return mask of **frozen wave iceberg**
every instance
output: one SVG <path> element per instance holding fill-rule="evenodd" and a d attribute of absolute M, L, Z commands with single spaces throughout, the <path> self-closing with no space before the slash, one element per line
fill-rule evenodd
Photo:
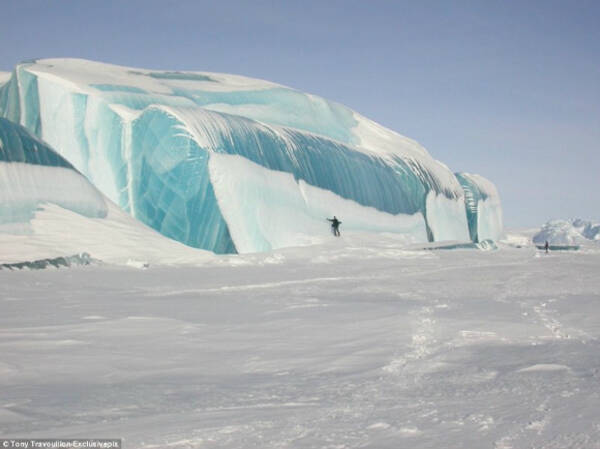
<path fill-rule="evenodd" d="M 19 123 L 52 145 L 112 201 L 137 218 L 165 235 L 189 245 L 221 253 L 256 251 L 310 242 L 327 230 L 325 216 L 340 215 L 345 229 L 406 233 L 414 240 L 469 240 L 469 229 L 463 187 L 451 171 L 415 142 L 381 126 L 336 103 L 270 82 L 226 74 L 150 71 L 71 59 L 50 59 L 19 64 L 8 82 L 0 88 L 0 114 Z M 478 220 L 483 238 L 496 238 L 499 216 L 495 205 L 489 208 L 483 197 Z M 278 216 L 285 211 L 287 217 L 275 231 Z M 317 231 L 319 219 L 324 223 Z"/>
<path fill-rule="evenodd" d="M 135 216 L 157 228 L 167 236 L 201 247 L 226 252 L 234 248 L 243 252 L 265 250 L 280 247 L 282 242 L 271 232 L 257 233 L 256 217 L 267 223 L 267 216 L 278 213 L 288 188 L 287 178 L 295 182 L 294 190 L 300 191 L 302 185 L 333 193 L 331 197 L 323 197 L 318 209 L 301 195 L 295 207 L 286 207 L 287 212 L 295 211 L 284 232 L 297 237 L 296 245 L 322 234 L 304 225 L 319 213 L 321 220 L 336 213 L 344 218 L 344 224 L 363 222 L 362 230 L 372 230 L 384 227 L 380 222 L 399 220 L 399 216 L 420 214 L 420 225 L 412 234 L 416 240 L 427 239 L 427 218 L 434 237 L 440 240 L 447 236 L 455 241 L 468 239 L 462 192 L 446 189 L 443 181 L 416 160 L 405 161 L 396 155 L 383 158 L 362 152 L 338 141 L 294 129 L 264 124 L 247 118 L 195 108 L 154 106 L 145 109 L 132 123 L 130 171 L 133 181 L 129 197 Z M 230 170 L 229 177 L 236 178 L 236 190 L 215 189 L 215 171 L 208 170 L 211 161 L 221 155 L 237 155 L 266 169 L 263 176 L 271 178 L 269 183 L 256 184 L 251 164 L 232 163 L 229 169 L 221 161 L 234 159 L 219 159 L 220 178 L 225 170 Z M 255 192 L 253 200 L 226 217 L 221 206 L 232 203 L 231 197 L 239 196 L 245 191 Z M 351 216 L 344 216 L 334 198 L 349 200 L 357 204 Z M 231 239 L 231 228 L 247 227 L 245 235 L 252 240 Z M 386 218 L 368 225 L 370 212 L 373 208 L 385 214 Z M 447 222 L 456 233 L 447 232 L 442 220 L 450 215 L 453 219 Z M 406 232 L 406 227 L 387 227 L 389 232 Z M 430 192 L 442 200 L 427 203 Z M 257 215 L 251 208 L 260 206 L 262 211 Z M 295 243 L 291 239 L 285 239 L 285 247 Z M 276 178 L 282 180 L 282 185 L 272 182 Z M 288 174 L 290 178 L 278 176 L 282 172 Z M 327 226 L 320 225 L 323 232 L 327 232 Z M 441 237 L 434 232 L 439 228 Z"/>

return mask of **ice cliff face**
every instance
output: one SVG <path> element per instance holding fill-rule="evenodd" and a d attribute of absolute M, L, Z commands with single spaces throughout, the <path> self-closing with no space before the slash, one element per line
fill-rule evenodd
<path fill-rule="evenodd" d="M 41 204 L 52 203 L 87 217 L 101 218 L 107 215 L 107 206 L 101 193 L 94 187 L 63 158 L 42 142 L 33 136 L 24 128 L 3 118 L 0 118 L 0 229 L 18 233 L 27 232 L 27 225 Z"/>
<path fill-rule="evenodd" d="M 327 236 L 326 216 L 340 215 L 345 230 L 400 232 L 416 241 L 496 238 L 502 227 L 498 194 L 490 195 L 487 180 L 476 203 L 476 233 L 465 205 L 464 184 L 443 164 L 435 160 L 415 142 L 374 123 L 341 105 L 270 82 L 223 74 L 151 71 L 70 59 L 50 59 L 19 64 L 0 90 L 0 114 L 45 140 L 107 196 L 137 218 L 167 236 L 189 245 L 221 253 L 262 251 L 277 247 L 309 243 Z"/>

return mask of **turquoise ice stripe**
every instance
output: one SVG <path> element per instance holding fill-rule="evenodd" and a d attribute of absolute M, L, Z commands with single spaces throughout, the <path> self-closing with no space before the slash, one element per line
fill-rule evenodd
<path fill-rule="evenodd" d="M 74 130 L 81 155 L 81 159 L 85 165 L 79 169 L 88 177 L 90 176 L 89 162 L 90 158 L 90 152 L 88 139 L 86 135 L 85 122 L 88 96 L 84 94 L 74 93 L 71 98 L 74 114 Z"/>
<path fill-rule="evenodd" d="M 499 249 L 493 240 L 488 239 L 481 242 L 461 243 L 455 243 L 447 244 L 443 243 L 438 245 L 430 245 L 421 249 L 428 250 L 445 250 L 468 249 L 491 250 Z"/>
<path fill-rule="evenodd" d="M 471 188 L 475 195 L 477 200 L 484 200 L 488 198 L 488 194 L 478 186 L 476 182 L 466 173 L 455 173 L 456 177 L 464 190 L 465 186 L 467 186 Z"/>
<path fill-rule="evenodd" d="M 205 81 L 218 83 L 219 81 L 207 75 L 199 73 L 189 72 L 173 71 L 161 72 L 157 72 L 134 70 L 129 70 L 128 73 L 133 75 L 148 76 L 157 79 L 172 80 L 195 81 Z"/>
<path fill-rule="evenodd" d="M 37 77 L 26 70 L 24 65 L 17 66 L 20 95 L 25 106 L 25 107 L 21 112 L 21 117 L 20 122 L 35 135 L 41 136 L 41 126 L 39 105 L 38 86 Z"/>
<path fill-rule="evenodd" d="M 116 201 L 122 208 L 128 203 L 127 190 L 128 181 L 126 168 L 127 162 L 124 158 L 123 150 L 123 122 L 119 115 L 106 103 L 100 103 L 97 107 L 93 117 L 87 112 L 81 116 L 81 120 L 93 118 L 94 121 L 93 125 L 88 125 L 79 136 L 80 148 L 102 148 L 101 156 L 106 160 L 111 169 L 110 174 L 113 178 L 115 189 L 120 194 Z M 90 168 L 89 173 L 92 180 L 97 176 L 102 174 Z M 88 155 L 91 155 L 88 149 Z M 89 163 L 89 156 L 87 162 Z"/>
<path fill-rule="evenodd" d="M 48 145 L 31 135 L 29 131 L 23 127 L 4 118 L 0 118 L 0 161 L 9 162 L 19 162 L 38 165 L 64 167 L 76 170 L 69 162 L 59 155 Z"/>
<path fill-rule="evenodd" d="M 90 84 L 91 87 L 95 88 L 104 92 L 121 92 L 138 93 L 145 94 L 149 93 L 145 90 L 134 86 L 121 85 L 109 84 Z"/>
<path fill-rule="evenodd" d="M 31 60 L 22 62 L 15 67 L 8 82 L 0 87 L 0 116 L 7 118 L 13 122 L 24 124 L 28 129 L 40 136 L 39 102 L 38 95 L 37 80 L 36 76 L 26 71 L 26 68 L 35 62 L 35 60 Z M 25 105 L 25 110 L 22 110 L 21 104 Z"/>
<path fill-rule="evenodd" d="M 488 198 L 488 195 L 480 189 L 477 185 L 467 174 L 461 173 L 454 173 L 464 191 L 465 205 L 470 237 L 473 242 L 479 242 L 478 233 L 478 204 L 480 200 L 484 200 Z"/>
<path fill-rule="evenodd" d="M 20 107 L 20 98 L 18 88 L 18 82 L 16 73 L 18 68 L 17 66 L 13 72 L 8 82 L 0 87 L 0 116 L 8 119 L 16 123 L 19 123 L 21 114 Z"/>
<path fill-rule="evenodd" d="M 211 77 L 207 75 L 197 73 L 189 72 L 171 71 L 169 72 L 152 72 L 146 73 L 146 75 L 156 79 L 179 80 L 198 81 L 219 82 Z"/>

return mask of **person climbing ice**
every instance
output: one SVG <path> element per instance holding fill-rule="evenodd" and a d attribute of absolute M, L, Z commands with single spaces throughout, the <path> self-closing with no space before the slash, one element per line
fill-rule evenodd
<path fill-rule="evenodd" d="M 339 227 L 339 226 L 342 222 L 338 220 L 336 216 L 334 215 L 333 219 L 331 219 L 327 218 L 327 220 L 331 222 L 331 226 L 333 234 L 338 237 L 340 236 Z"/>

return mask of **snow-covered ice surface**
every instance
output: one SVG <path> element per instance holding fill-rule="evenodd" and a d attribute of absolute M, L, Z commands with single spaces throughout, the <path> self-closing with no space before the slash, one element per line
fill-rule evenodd
<path fill-rule="evenodd" d="M 572 219 L 571 222 L 577 231 L 585 238 L 591 240 L 600 240 L 600 223 L 582 219 Z"/>
<path fill-rule="evenodd" d="M 170 267 L 150 264 L 147 269 L 106 264 L 55 270 L 0 272 L 0 437 L 122 437 L 127 448 L 600 448 L 600 279 L 600 250 L 594 241 L 581 251 L 544 254 L 532 247 L 529 237 L 509 232 L 498 250 L 408 251 L 394 235 L 347 234 L 319 245 L 240 256 L 218 256 L 200 266 Z"/>
<path fill-rule="evenodd" d="M 544 244 L 546 240 L 552 245 L 576 245 L 587 242 L 585 240 L 600 240 L 600 223 L 595 223 L 591 221 L 580 219 L 574 219 L 568 220 L 559 219 L 555 220 L 551 220 L 544 224 L 539 231 L 532 238 L 533 242 L 537 244 Z"/>
<path fill-rule="evenodd" d="M 167 238 L 136 220 L 106 199 L 107 215 L 103 218 L 89 218 L 54 204 L 44 204 L 39 207 L 34 216 L 27 224 L 27 232 L 22 232 L 21 225 L 16 228 L 17 232 L 12 233 L 10 225 L 0 226 L 0 263 L 11 263 L 31 261 L 48 258 L 69 256 L 85 252 L 104 262 L 123 265 L 135 261 L 144 263 L 177 264 L 201 264 L 206 261 L 215 260 L 213 253 L 189 247 Z"/>
<path fill-rule="evenodd" d="M 7 83 L 9 81 L 11 74 L 12 73 L 8 72 L 0 71 L 0 85 Z"/>

